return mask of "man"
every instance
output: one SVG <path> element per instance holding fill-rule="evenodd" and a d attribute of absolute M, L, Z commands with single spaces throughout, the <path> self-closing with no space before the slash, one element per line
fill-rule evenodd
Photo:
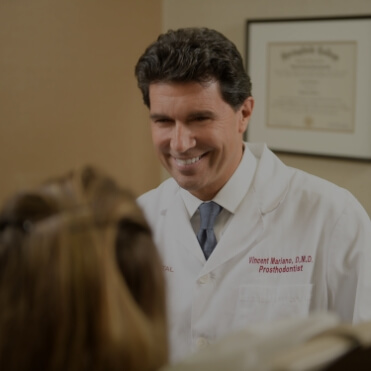
<path fill-rule="evenodd" d="M 149 107 L 153 143 L 160 160 L 172 177 L 153 190 L 141 196 L 138 200 L 154 232 L 155 241 L 161 254 L 168 287 L 168 309 L 172 360 L 177 360 L 230 332 L 249 324 L 294 316 L 305 316 L 310 312 L 321 310 L 335 311 L 343 321 L 357 322 L 371 318 L 371 222 L 365 211 L 349 192 L 326 181 L 286 166 L 263 144 L 243 143 L 243 135 L 252 113 L 254 104 L 249 77 L 245 73 L 241 56 L 233 43 L 216 31 L 203 28 L 189 28 L 165 33 L 145 51 L 137 63 L 136 74 L 145 104 Z M 207 213 L 213 214 L 214 220 L 205 224 Z M 212 207 L 205 212 L 204 201 Z"/>

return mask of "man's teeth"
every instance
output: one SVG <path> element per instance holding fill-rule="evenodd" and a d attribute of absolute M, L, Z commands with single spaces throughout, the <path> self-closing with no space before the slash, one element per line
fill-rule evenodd
<path fill-rule="evenodd" d="M 182 160 L 184 159 L 176 159 L 176 162 L 180 165 L 189 165 L 194 163 L 200 160 L 201 156 L 196 157 L 191 159 Z"/>

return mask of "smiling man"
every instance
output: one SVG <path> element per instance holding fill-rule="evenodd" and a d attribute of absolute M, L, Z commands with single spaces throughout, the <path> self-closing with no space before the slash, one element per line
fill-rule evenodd
<path fill-rule="evenodd" d="M 196 82 L 182 83 L 152 83 L 149 88 L 151 125 L 153 142 L 162 163 L 179 185 L 201 200 L 211 200 L 227 182 L 238 166 L 242 158 L 243 150 L 242 135 L 247 127 L 247 123 L 252 111 L 253 99 L 249 97 L 237 108 L 233 108 L 221 98 L 219 82 L 212 81 L 202 84 Z"/>
<path fill-rule="evenodd" d="M 177 360 L 231 332 L 251 324 L 295 316 L 307 316 L 309 312 L 321 310 L 335 311 L 343 321 L 357 322 L 371 319 L 371 222 L 364 209 L 349 192 L 331 183 L 285 165 L 263 144 L 245 143 L 243 137 L 253 111 L 254 101 L 251 94 L 251 82 L 244 69 L 241 56 L 233 43 L 217 31 L 204 28 L 187 28 L 166 32 L 150 45 L 138 61 L 135 72 L 144 102 L 149 109 L 152 138 L 158 157 L 171 176 L 158 187 L 141 196 L 138 200 L 153 230 L 155 242 L 162 257 L 167 286 L 171 359 Z"/>

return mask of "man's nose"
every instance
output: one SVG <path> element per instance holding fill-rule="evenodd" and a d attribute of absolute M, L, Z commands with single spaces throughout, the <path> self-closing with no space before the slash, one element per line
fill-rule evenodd
<path fill-rule="evenodd" d="M 196 141 L 192 132 L 192 130 L 183 123 L 179 122 L 176 122 L 173 128 L 173 131 L 171 139 L 170 146 L 172 150 L 178 153 L 182 153 L 192 148 L 196 145 Z"/>

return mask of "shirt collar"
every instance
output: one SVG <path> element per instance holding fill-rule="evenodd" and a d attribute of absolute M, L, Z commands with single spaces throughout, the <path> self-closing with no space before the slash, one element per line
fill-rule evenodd
<path fill-rule="evenodd" d="M 249 189 L 256 170 L 257 160 L 251 152 L 245 142 L 244 145 L 244 152 L 240 163 L 236 170 L 228 181 L 212 200 L 217 203 L 230 212 L 234 214 Z M 189 192 L 182 188 L 180 188 L 180 193 L 183 199 L 186 208 L 190 217 L 192 217 L 195 212 L 203 201 L 194 196 Z"/>

